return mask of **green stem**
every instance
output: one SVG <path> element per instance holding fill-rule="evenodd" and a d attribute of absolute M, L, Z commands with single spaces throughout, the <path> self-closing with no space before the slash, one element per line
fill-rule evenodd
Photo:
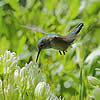
<path fill-rule="evenodd" d="M 83 100 L 83 92 L 82 79 L 82 68 L 81 66 L 80 73 L 80 81 L 79 94 L 79 100 Z"/>
<path fill-rule="evenodd" d="M 5 100 L 5 96 L 4 89 L 4 82 L 2 80 L 2 89 L 4 100 Z"/>

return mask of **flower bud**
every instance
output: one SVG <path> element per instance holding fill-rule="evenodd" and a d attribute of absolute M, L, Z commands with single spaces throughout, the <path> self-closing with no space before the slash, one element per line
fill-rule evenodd
<path fill-rule="evenodd" d="M 49 85 L 44 82 L 39 82 L 36 87 L 35 90 L 34 94 L 35 96 L 35 100 L 46 100 L 47 96 L 48 97 L 50 90 L 50 89 Z"/>
<path fill-rule="evenodd" d="M 90 76 L 88 76 L 88 81 L 91 85 L 96 86 L 100 86 L 100 79 L 99 81 L 96 77 Z"/>

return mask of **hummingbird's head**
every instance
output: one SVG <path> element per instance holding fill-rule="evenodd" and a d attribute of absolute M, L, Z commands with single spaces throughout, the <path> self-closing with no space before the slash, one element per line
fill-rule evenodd
<path fill-rule="evenodd" d="M 50 47 L 50 43 L 49 40 L 45 37 L 41 38 L 38 42 L 38 52 L 36 60 L 37 63 L 41 50 L 44 49 L 45 49 Z"/>

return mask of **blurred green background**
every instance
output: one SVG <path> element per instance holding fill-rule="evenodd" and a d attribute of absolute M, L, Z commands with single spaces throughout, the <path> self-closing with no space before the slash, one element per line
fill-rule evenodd
<path fill-rule="evenodd" d="M 39 68 L 40 66 L 40 71 L 46 75 L 46 82 L 49 83 L 52 92 L 57 96 L 61 96 L 65 98 L 65 100 L 78 100 L 78 98 L 83 98 L 79 100 L 99 100 L 98 97 L 99 94 L 96 95 L 95 89 L 99 89 L 100 92 L 100 84 L 98 85 L 95 81 L 95 84 L 89 85 L 90 80 L 92 79 L 88 76 L 95 77 L 97 81 L 98 80 L 100 79 L 100 0 L 0 0 L 0 55 L 4 53 L 6 49 L 12 51 L 10 52 L 15 52 L 19 60 L 18 64 L 21 68 L 26 65 L 25 64 L 25 63 L 29 63 L 30 61 L 34 61 L 34 65 L 38 65 Z M 38 52 L 37 43 L 39 39 L 45 35 L 41 33 L 30 30 L 23 27 L 21 26 L 24 25 L 30 26 L 35 25 L 39 27 L 49 33 L 56 33 L 62 35 L 66 35 L 81 22 L 85 23 L 84 24 L 84 27 L 79 34 L 79 37 L 74 41 L 73 45 L 68 48 L 68 52 L 64 55 L 60 55 L 57 50 L 50 49 L 42 51 L 39 58 L 38 64 L 35 63 L 37 52 Z"/>

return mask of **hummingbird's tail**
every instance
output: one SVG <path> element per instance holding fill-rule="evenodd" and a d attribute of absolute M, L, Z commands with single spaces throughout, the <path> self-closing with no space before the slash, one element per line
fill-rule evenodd
<path fill-rule="evenodd" d="M 70 36 L 77 35 L 80 31 L 84 25 L 83 23 L 80 23 L 74 30 L 67 35 L 68 36 Z"/>

